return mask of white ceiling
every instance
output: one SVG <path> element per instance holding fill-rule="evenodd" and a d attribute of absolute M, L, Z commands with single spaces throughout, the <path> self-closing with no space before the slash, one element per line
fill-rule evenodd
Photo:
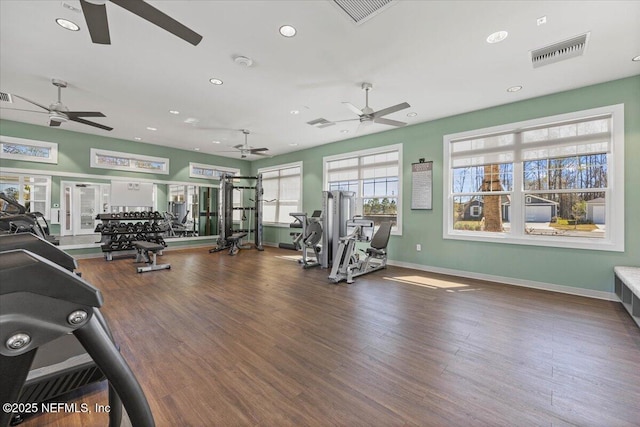
<path fill-rule="evenodd" d="M 358 118 L 342 102 L 365 107 L 361 82 L 371 82 L 370 107 L 377 110 L 406 101 L 412 107 L 386 117 L 411 124 L 639 74 L 640 63 L 630 60 L 640 54 L 640 1 L 400 1 L 360 25 L 354 24 L 331 0 L 277 1 L 152 1 L 148 2 L 203 36 L 201 43 L 195 47 L 112 3 L 106 2 L 112 45 L 92 44 L 78 0 L 51 1 L 0 0 L 0 90 L 48 105 L 57 99 L 57 91 L 50 78 L 64 79 L 70 84 L 62 93 L 62 102 L 73 111 L 102 111 L 106 118 L 87 118 L 114 128 L 111 132 L 72 122 L 61 125 L 63 129 L 143 142 L 239 158 L 239 154 L 229 147 L 244 141 L 240 128 L 250 130 L 249 145 L 268 148 L 275 155 L 394 128 L 379 123 L 358 131 L 358 120 L 319 129 L 305 123 L 320 117 L 330 120 Z M 531 66 L 530 51 L 590 31 L 588 47 L 583 56 L 535 69 Z M 47 114 L 7 110 L 11 108 L 45 111 L 14 97 L 14 103 L 1 102 L 0 118 L 47 126 Z M 497 30 L 508 30 L 508 38 L 499 44 L 487 44 L 486 37 Z M 277 32 L 282 24 L 295 25 L 299 34 L 287 40 Z M 77 32 L 65 30 L 54 22 L 62 17 L 73 21 L 82 28 Z M 233 61 L 237 54 L 252 58 L 255 64 L 247 69 Z M 507 87 L 523 85 L 521 92 L 507 93 Z M 217 87 L 208 82 L 212 76 L 225 82 Z M 546 15 L 547 24 L 537 26 L 536 19 Z M 188 117 L 200 120 L 196 126 L 184 122 Z M 168 110 L 178 110 L 180 115 L 171 115 Z"/>

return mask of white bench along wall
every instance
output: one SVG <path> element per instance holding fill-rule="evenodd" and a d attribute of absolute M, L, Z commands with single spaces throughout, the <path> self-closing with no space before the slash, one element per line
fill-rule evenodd
<path fill-rule="evenodd" d="M 615 293 L 620 299 L 623 305 L 631 315 L 636 324 L 640 327 L 640 267 L 614 266 L 615 280 Z"/>

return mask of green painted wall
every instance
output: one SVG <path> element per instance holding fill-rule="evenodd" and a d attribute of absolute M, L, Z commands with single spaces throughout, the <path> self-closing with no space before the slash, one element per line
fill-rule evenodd
<path fill-rule="evenodd" d="M 216 181 L 189 178 L 189 162 L 195 162 L 237 168 L 243 173 L 249 173 L 251 164 L 247 161 L 160 146 L 118 139 L 105 136 L 93 135 L 10 121 L 0 120 L 0 134 L 10 136 L 58 143 L 58 164 L 50 164 L 0 159 L 0 167 L 20 168 L 36 170 L 56 175 L 56 172 L 79 173 L 97 175 L 104 175 L 106 180 L 110 176 L 150 179 L 162 181 L 173 181 L 192 182 L 198 185 L 215 185 Z M 100 148 L 106 150 L 151 156 L 170 158 L 170 175 L 142 173 L 90 168 L 90 148 Z M 51 197 L 59 197 L 59 191 Z"/>
<path fill-rule="evenodd" d="M 54 175 L 58 172 L 71 172 L 110 176 L 127 176 L 151 179 L 193 182 L 199 185 L 212 185 L 209 181 L 188 179 L 188 162 L 194 161 L 240 168 L 242 174 L 256 173 L 257 168 L 299 161 L 303 161 L 303 210 L 309 212 L 320 207 L 319 200 L 322 189 L 322 157 L 397 143 L 403 143 L 403 236 L 392 236 L 389 251 L 391 260 L 423 266 L 512 278 L 523 281 L 533 281 L 607 292 L 613 289 L 613 265 L 640 265 L 640 222 L 634 212 L 640 212 L 640 191 L 636 183 L 640 183 L 640 76 L 624 79 L 436 120 L 372 135 L 355 138 L 271 158 L 249 162 L 157 146 L 7 121 L 0 121 L 0 134 L 59 143 L 59 165 L 51 165 L 0 159 L 0 167 L 34 169 Z M 625 241 L 626 249 L 624 253 L 447 240 L 442 239 L 442 164 L 442 135 L 620 103 L 625 103 Z M 171 158 L 171 174 L 167 176 L 92 169 L 88 166 L 90 147 Z M 421 158 L 434 161 L 433 211 L 411 211 L 410 206 L 411 177 L 410 164 Z M 273 243 L 290 241 L 288 228 L 265 227 L 264 241 Z M 59 200 L 59 180 L 54 179 L 52 203 Z M 422 243 L 422 252 L 415 252 L 416 243 Z"/>
<path fill-rule="evenodd" d="M 403 142 L 403 225 L 402 236 L 392 236 L 389 248 L 390 259 L 401 262 L 489 275 L 609 292 L 613 290 L 613 265 L 640 265 L 640 222 L 634 213 L 640 211 L 640 76 L 633 77 L 436 120 L 372 135 L 355 138 L 251 163 L 254 174 L 258 168 L 298 161 L 303 161 L 303 210 L 308 212 L 320 208 L 318 202 L 322 188 L 322 157 L 326 156 Z M 625 103 L 625 248 L 625 253 L 448 240 L 442 238 L 443 135 L 615 104 Z M 433 211 L 411 211 L 410 206 L 411 180 L 410 165 L 421 157 L 434 161 Z M 263 238 L 267 242 L 290 242 L 289 229 L 268 227 Z M 417 243 L 422 243 L 422 253 L 414 250 Z"/>

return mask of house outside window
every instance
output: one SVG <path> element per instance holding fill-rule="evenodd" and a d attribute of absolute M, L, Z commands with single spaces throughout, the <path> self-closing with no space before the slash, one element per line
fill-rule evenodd
<path fill-rule="evenodd" d="M 295 212 L 300 212 L 302 208 L 302 161 L 293 163 L 258 169 L 258 173 L 262 173 L 263 197 L 263 222 L 274 224 L 289 224 L 294 220 L 289 214 Z"/>
<path fill-rule="evenodd" d="M 624 142 L 623 105 L 611 106 L 452 135 L 444 136 L 444 163 L 449 170 L 444 177 L 444 238 L 485 241 L 619 251 L 624 250 Z"/>
<path fill-rule="evenodd" d="M 355 215 L 361 215 L 366 219 L 373 220 L 376 226 L 385 221 L 390 221 L 394 224 L 392 230 L 392 234 L 401 234 L 402 204 L 401 172 L 402 168 L 402 144 L 388 146 L 334 156 L 324 157 L 324 188 L 329 191 L 341 190 L 355 192 L 356 198 Z"/>

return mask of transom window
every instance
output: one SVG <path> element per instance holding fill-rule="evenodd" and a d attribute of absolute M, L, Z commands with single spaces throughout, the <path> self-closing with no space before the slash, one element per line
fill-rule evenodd
<path fill-rule="evenodd" d="M 337 190 L 354 192 L 356 196 L 356 215 L 361 215 L 366 219 L 373 220 L 376 226 L 385 221 L 390 221 L 394 224 L 392 230 L 393 234 L 401 234 L 401 196 L 402 144 L 388 146 L 324 158 L 324 185 L 326 190 L 331 191 Z"/>
<path fill-rule="evenodd" d="M 618 105 L 452 135 L 444 136 L 444 164 L 449 166 L 449 173 L 444 176 L 444 238 L 494 241 L 498 239 L 503 242 L 620 251 L 624 250 L 624 187 L 623 170 L 624 140 L 623 105 Z"/>

